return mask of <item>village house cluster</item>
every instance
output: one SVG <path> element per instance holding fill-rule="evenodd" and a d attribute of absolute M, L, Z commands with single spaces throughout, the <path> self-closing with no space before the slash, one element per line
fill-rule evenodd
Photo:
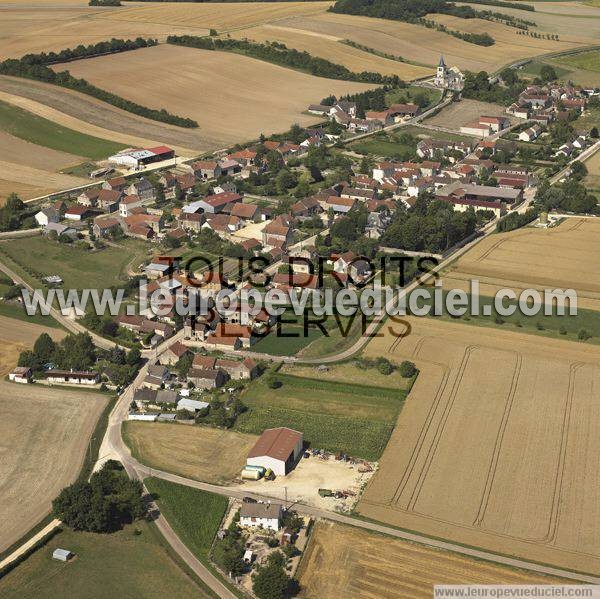
<path fill-rule="evenodd" d="M 420 110 L 416 104 L 410 103 L 397 103 L 382 111 L 366 111 L 364 118 L 358 118 L 357 106 L 355 102 L 340 100 L 331 105 L 312 104 L 307 107 L 309 113 L 325 117 L 346 128 L 351 134 L 370 133 L 417 116 Z"/>
<path fill-rule="evenodd" d="M 519 133 L 518 140 L 526 142 L 535 142 L 545 131 L 548 126 L 555 122 L 563 121 L 568 122 L 583 112 L 586 108 L 589 95 L 595 91 L 587 90 L 582 87 L 568 84 L 550 83 L 546 85 L 530 85 L 520 94 L 518 100 L 507 108 L 507 113 L 527 121 L 528 126 Z M 586 148 L 589 144 L 589 136 L 583 133 L 575 134 L 573 139 L 561 145 L 556 150 L 553 156 L 557 158 L 572 158 L 577 152 Z"/>

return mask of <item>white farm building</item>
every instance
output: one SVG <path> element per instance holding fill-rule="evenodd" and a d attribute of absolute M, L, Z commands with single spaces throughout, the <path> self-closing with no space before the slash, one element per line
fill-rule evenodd
<path fill-rule="evenodd" d="M 303 433 L 284 427 L 279 428 L 269 429 L 264 431 L 248 454 L 247 465 L 252 466 L 261 466 L 267 469 L 271 469 L 277 476 L 284 476 L 292 470 L 303 448 Z"/>

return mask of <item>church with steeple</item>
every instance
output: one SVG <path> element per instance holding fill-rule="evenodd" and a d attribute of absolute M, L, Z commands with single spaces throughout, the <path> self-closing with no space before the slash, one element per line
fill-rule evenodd
<path fill-rule="evenodd" d="M 434 80 L 434 84 L 436 87 L 458 91 L 462 90 L 464 83 L 464 76 L 460 70 L 456 67 L 452 67 L 448 68 L 445 63 L 443 55 L 441 55 Z"/>

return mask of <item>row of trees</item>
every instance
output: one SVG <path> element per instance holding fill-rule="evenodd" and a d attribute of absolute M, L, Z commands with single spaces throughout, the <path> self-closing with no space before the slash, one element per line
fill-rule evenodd
<path fill-rule="evenodd" d="M 168 36 L 167 43 L 208 50 L 231 51 L 276 64 L 301 70 L 317 76 L 341 80 L 346 80 L 380 84 L 400 85 L 401 81 L 397 75 L 385 75 L 375 72 L 364 71 L 360 73 L 353 72 L 346 67 L 312 55 L 307 52 L 289 48 L 284 44 L 275 42 L 258 43 L 246 40 L 225 39 L 185 35 L 181 36 Z"/>
<path fill-rule="evenodd" d="M 47 66 L 56 62 L 62 56 L 69 60 L 97 55 L 98 43 L 90 46 L 79 46 L 74 49 L 67 49 L 57 53 L 28 54 L 20 59 L 8 59 L 0 63 L 0 74 L 33 79 L 74 90 L 96 98 L 102 101 L 124 110 L 156 121 L 163 122 L 185 128 L 197 128 L 198 124 L 195 120 L 172 114 L 164 109 L 157 110 L 146 107 L 126 99 L 113 93 L 94 86 L 85 79 L 73 77 L 67 70 L 56 72 Z M 142 47 L 137 45 L 136 41 L 113 40 L 104 43 L 109 50 L 114 45 L 116 52 Z M 147 46 L 149 40 L 142 40 Z M 150 45 L 154 45 L 155 40 L 151 40 Z M 125 47 L 131 43 L 134 47 Z"/>

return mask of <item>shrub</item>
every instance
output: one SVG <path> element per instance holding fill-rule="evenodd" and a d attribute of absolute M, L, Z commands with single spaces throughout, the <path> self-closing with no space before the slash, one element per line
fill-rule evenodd
<path fill-rule="evenodd" d="M 413 362 L 407 361 L 403 361 L 399 367 L 399 371 L 402 377 L 406 378 L 410 378 L 416 375 L 418 371 L 416 367 Z"/>
<path fill-rule="evenodd" d="M 591 334 L 585 329 L 580 329 L 577 336 L 579 340 L 587 340 L 591 338 Z"/>

